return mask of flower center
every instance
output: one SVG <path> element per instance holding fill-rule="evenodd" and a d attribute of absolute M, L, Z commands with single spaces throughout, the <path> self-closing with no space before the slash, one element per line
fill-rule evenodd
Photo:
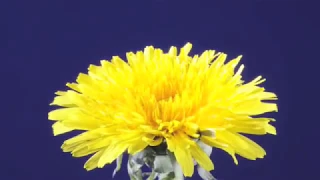
<path fill-rule="evenodd" d="M 157 122 L 159 126 L 158 129 L 160 131 L 162 131 L 164 137 L 169 137 L 175 132 L 180 129 L 181 129 L 182 125 L 182 123 L 180 121 L 174 120 L 167 122 L 162 122 L 162 120 L 158 120 Z"/>

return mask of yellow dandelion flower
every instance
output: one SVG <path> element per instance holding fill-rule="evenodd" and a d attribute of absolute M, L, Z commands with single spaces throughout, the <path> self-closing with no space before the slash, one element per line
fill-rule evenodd
<path fill-rule="evenodd" d="M 246 84 L 242 79 L 243 64 L 236 70 L 240 60 L 240 56 L 226 63 L 227 55 L 213 50 L 204 51 L 201 55 L 189 56 L 192 45 L 188 43 L 178 52 L 174 46 L 166 53 L 149 45 L 142 51 L 126 53 L 126 62 L 117 56 L 112 57 L 112 61 L 102 60 L 100 66 L 90 65 L 87 75 L 80 73 L 75 83 L 66 83 L 70 90 L 64 91 L 59 91 L 51 104 L 63 107 L 49 112 L 49 119 L 55 121 L 53 128 L 54 136 L 75 130 L 83 130 L 83 133 L 65 141 L 62 146 L 63 152 L 71 152 L 74 157 L 80 157 L 94 154 L 83 166 L 88 170 L 100 168 L 117 160 L 117 167 L 114 173 L 120 169 L 122 156 L 125 152 L 129 154 L 127 168 L 131 178 L 142 179 L 143 174 L 140 168 L 145 164 L 152 169 L 149 178 L 170 176 L 179 179 L 193 176 L 195 166 L 198 173 L 203 179 L 215 179 L 209 172 L 215 168 L 210 158 L 212 147 L 221 149 L 231 155 L 235 163 L 238 163 L 235 154 L 251 160 L 264 157 L 266 153 L 263 148 L 241 134 L 253 134 L 257 135 L 276 134 L 275 128 L 268 123 L 275 120 L 270 118 L 257 116 L 268 112 L 277 111 L 277 105 L 268 100 L 277 100 L 276 95 L 258 86 L 266 80 L 259 76 Z M 262 102 L 266 100 L 270 102 Z"/>

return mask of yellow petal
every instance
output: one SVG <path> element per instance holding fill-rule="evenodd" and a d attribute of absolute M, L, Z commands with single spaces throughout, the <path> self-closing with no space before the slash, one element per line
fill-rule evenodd
<path fill-rule="evenodd" d="M 277 133 L 276 128 L 273 126 L 269 124 L 267 124 L 266 129 L 267 133 L 269 133 L 273 135 L 276 135 Z"/>
<path fill-rule="evenodd" d="M 168 143 L 170 141 L 175 144 L 175 148 L 174 152 L 173 152 L 179 165 L 181 166 L 183 173 L 186 177 L 190 177 L 193 175 L 194 171 L 194 165 L 192 157 L 189 148 L 187 148 L 186 142 L 182 137 L 176 136 L 171 139 L 167 139 Z"/>
<path fill-rule="evenodd" d="M 71 128 L 67 127 L 60 122 L 58 121 L 59 122 L 55 122 L 52 127 L 53 128 L 53 132 L 54 136 L 55 136 L 69 132 L 75 129 L 73 128 Z"/>
<path fill-rule="evenodd" d="M 192 156 L 197 162 L 201 167 L 208 171 L 210 171 L 214 169 L 214 167 L 213 163 L 208 155 L 196 144 L 190 146 L 190 151 Z"/>
<path fill-rule="evenodd" d="M 142 141 L 142 137 L 141 139 L 135 141 L 129 146 L 128 151 L 129 154 L 133 155 L 141 151 L 147 147 L 148 145 L 149 144 L 144 141 Z"/>
<path fill-rule="evenodd" d="M 268 118 L 247 118 L 245 119 L 239 119 L 241 120 L 235 119 L 231 120 L 229 123 L 233 125 L 229 128 L 229 131 L 235 132 L 242 133 L 250 134 L 263 135 L 267 133 L 273 134 L 275 135 L 276 134 L 276 130 L 273 126 L 268 123 L 275 120 Z"/>
<path fill-rule="evenodd" d="M 120 142 L 119 143 L 110 145 L 103 153 L 103 154 L 100 158 L 98 162 L 98 167 L 101 168 L 105 166 L 105 164 L 107 164 L 111 163 L 116 159 L 122 154 L 123 154 L 126 149 L 128 148 L 129 144 L 124 144 Z"/>
<path fill-rule="evenodd" d="M 225 151 L 232 157 L 235 164 L 238 164 L 238 161 L 235 155 L 235 153 L 234 149 L 227 144 L 220 142 L 217 140 L 211 137 L 205 136 L 201 136 L 200 140 L 204 143 L 208 145 L 213 147 L 218 148 Z"/>
<path fill-rule="evenodd" d="M 72 115 L 76 114 L 80 112 L 79 108 L 62 108 L 60 109 L 54 110 L 48 113 L 48 119 L 51 120 L 63 120 L 67 119 Z"/>
<path fill-rule="evenodd" d="M 235 134 L 227 131 L 220 131 L 222 132 L 217 132 L 217 138 L 228 144 L 230 146 L 235 150 L 235 152 L 243 157 L 251 160 L 255 160 L 257 158 L 263 158 L 266 153 L 263 148 L 262 148 L 258 145 L 249 139 L 239 134 Z"/>
<path fill-rule="evenodd" d="M 104 150 L 100 150 L 100 151 L 96 153 L 88 160 L 87 161 L 84 166 L 85 169 L 89 171 L 94 169 L 98 167 L 97 166 L 99 160 L 104 152 Z"/>
<path fill-rule="evenodd" d="M 69 90 L 65 92 L 57 92 L 59 96 L 55 97 L 53 101 L 50 105 L 56 105 L 64 107 L 76 107 L 76 103 L 79 101 L 75 101 L 79 96 L 80 95 L 76 92 L 72 90 Z"/>
<path fill-rule="evenodd" d="M 256 100 L 249 100 L 251 101 L 246 101 L 239 103 L 239 105 L 233 108 L 232 111 L 234 113 L 238 114 L 253 115 L 257 115 L 262 114 L 268 112 L 277 111 L 277 105 L 273 103 L 262 103 Z"/>

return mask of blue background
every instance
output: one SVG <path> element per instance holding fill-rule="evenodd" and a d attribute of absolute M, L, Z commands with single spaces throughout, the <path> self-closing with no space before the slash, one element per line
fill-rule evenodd
<path fill-rule="evenodd" d="M 125 52 L 143 49 L 148 44 L 167 50 L 171 45 L 182 46 L 187 42 L 193 42 L 193 53 L 199 53 L 207 49 L 214 49 L 225 52 L 232 58 L 240 54 L 244 55 L 242 62 L 246 65 L 244 77 L 248 81 L 260 74 L 267 78 L 266 89 L 277 93 L 279 97 L 279 113 L 271 114 L 278 120 L 275 124 L 278 130 L 278 136 L 262 136 L 253 138 L 268 151 L 265 159 L 254 161 L 240 159 L 240 164 L 236 167 L 228 155 L 218 150 L 212 155 L 216 168 L 213 174 L 220 180 L 280 180 L 317 179 L 317 164 L 312 163 L 318 157 L 312 155 L 317 152 L 317 132 L 315 122 L 319 116 L 312 115 L 316 102 L 317 82 L 311 79 L 318 76 L 316 62 L 318 57 L 312 54 L 317 51 L 318 25 L 317 6 L 304 1 L 274 0 L 200 1 L 148 0 L 112 1 L 108 0 L 90 1 L 41 1 L 28 0 L 17 2 L 13 1 L 4 6 L 8 25 L 8 43 L 5 50 L 9 55 L 1 61 L 1 116 L 1 150 L 0 180 L 110 180 L 114 165 L 110 165 L 105 168 L 87 172 L 82 167 L 87 158 L 72 158 L 70 154 L 62 152 L 60 148 L 62 143 L 70 134 L 56 137 L 52 135 L 51 123 L 47 119 L 47 112 L 51 109 L 48 105 L 53 99 L 55 91 L 65 89 L 65 83 L 74 81 L 79 72 L 85 72 L 89 64 L 98 64 L 100 59 L 108 59 L 115 54 L 124 57 Z M 117 180 L 128 179 L 125 166 L 115 178 Z M 196 174 L 195 179 L 199 179 Z"/>

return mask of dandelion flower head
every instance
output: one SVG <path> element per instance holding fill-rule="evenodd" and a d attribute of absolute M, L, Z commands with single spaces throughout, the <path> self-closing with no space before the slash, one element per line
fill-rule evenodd
<path fill-rule="evenodd" d="M 127 52 L 125 61 L 115 55 L 110 61 L 101 59 L 101 66 L 90 65 L 87 74 L 80 73 L 75 83 L 66 83 L 70 90 L 64 91 L 58 91 L 51 105 L 61 106 L 60 108 L 49 112 L 49 119 L 56 122 L 53 125 L 54 136 L 76 130 L 82 131 L 82 133 L 65 141 L 62 146 L 63 152 L 71 152 L 74 157 L 91 156 L 84 166 L 88 170 L 99 168 L 116 161 L 118 165 L 115 172 L 119 170 L 123 154 L 130 154 L 127 167 L 130 177 L 142 177 L 141 168 L 145 164 L 152 169 L 151 175 L 156 176 L 173 173 L 176 178 L 192 177 L 195 169 L 203 179 L 213 179 L 209 172 L 215 168 L 210 156 L 212 148 L 218 148 L 229 154 L 238 165 L 236 154 L 251 160 L 264 157 L 266 153 L 263 148 L 242 134 L 250 134 L 258 135 L 271 134 L 276 134 L 276 129 L 269 123 L 275 120 L 260 115 L 268 112 L 277 111 L 277 105 L 269 100 L 277 100 L 276 94 L 267 91 L 259 85 L 266 80 L 260 76 L 246 83 L 242 80 L 241 74 L 244 69 L 244 65 L 238 66 L 241 56 L 227 62 L 227 55 L 213 50 L 204 51 L 201 55 L 189 56 L 192 46 L 188 43 L 178 51 L 176 47 L 171 47 L 167 53 L 148 45 L 143 51 Z"/>

